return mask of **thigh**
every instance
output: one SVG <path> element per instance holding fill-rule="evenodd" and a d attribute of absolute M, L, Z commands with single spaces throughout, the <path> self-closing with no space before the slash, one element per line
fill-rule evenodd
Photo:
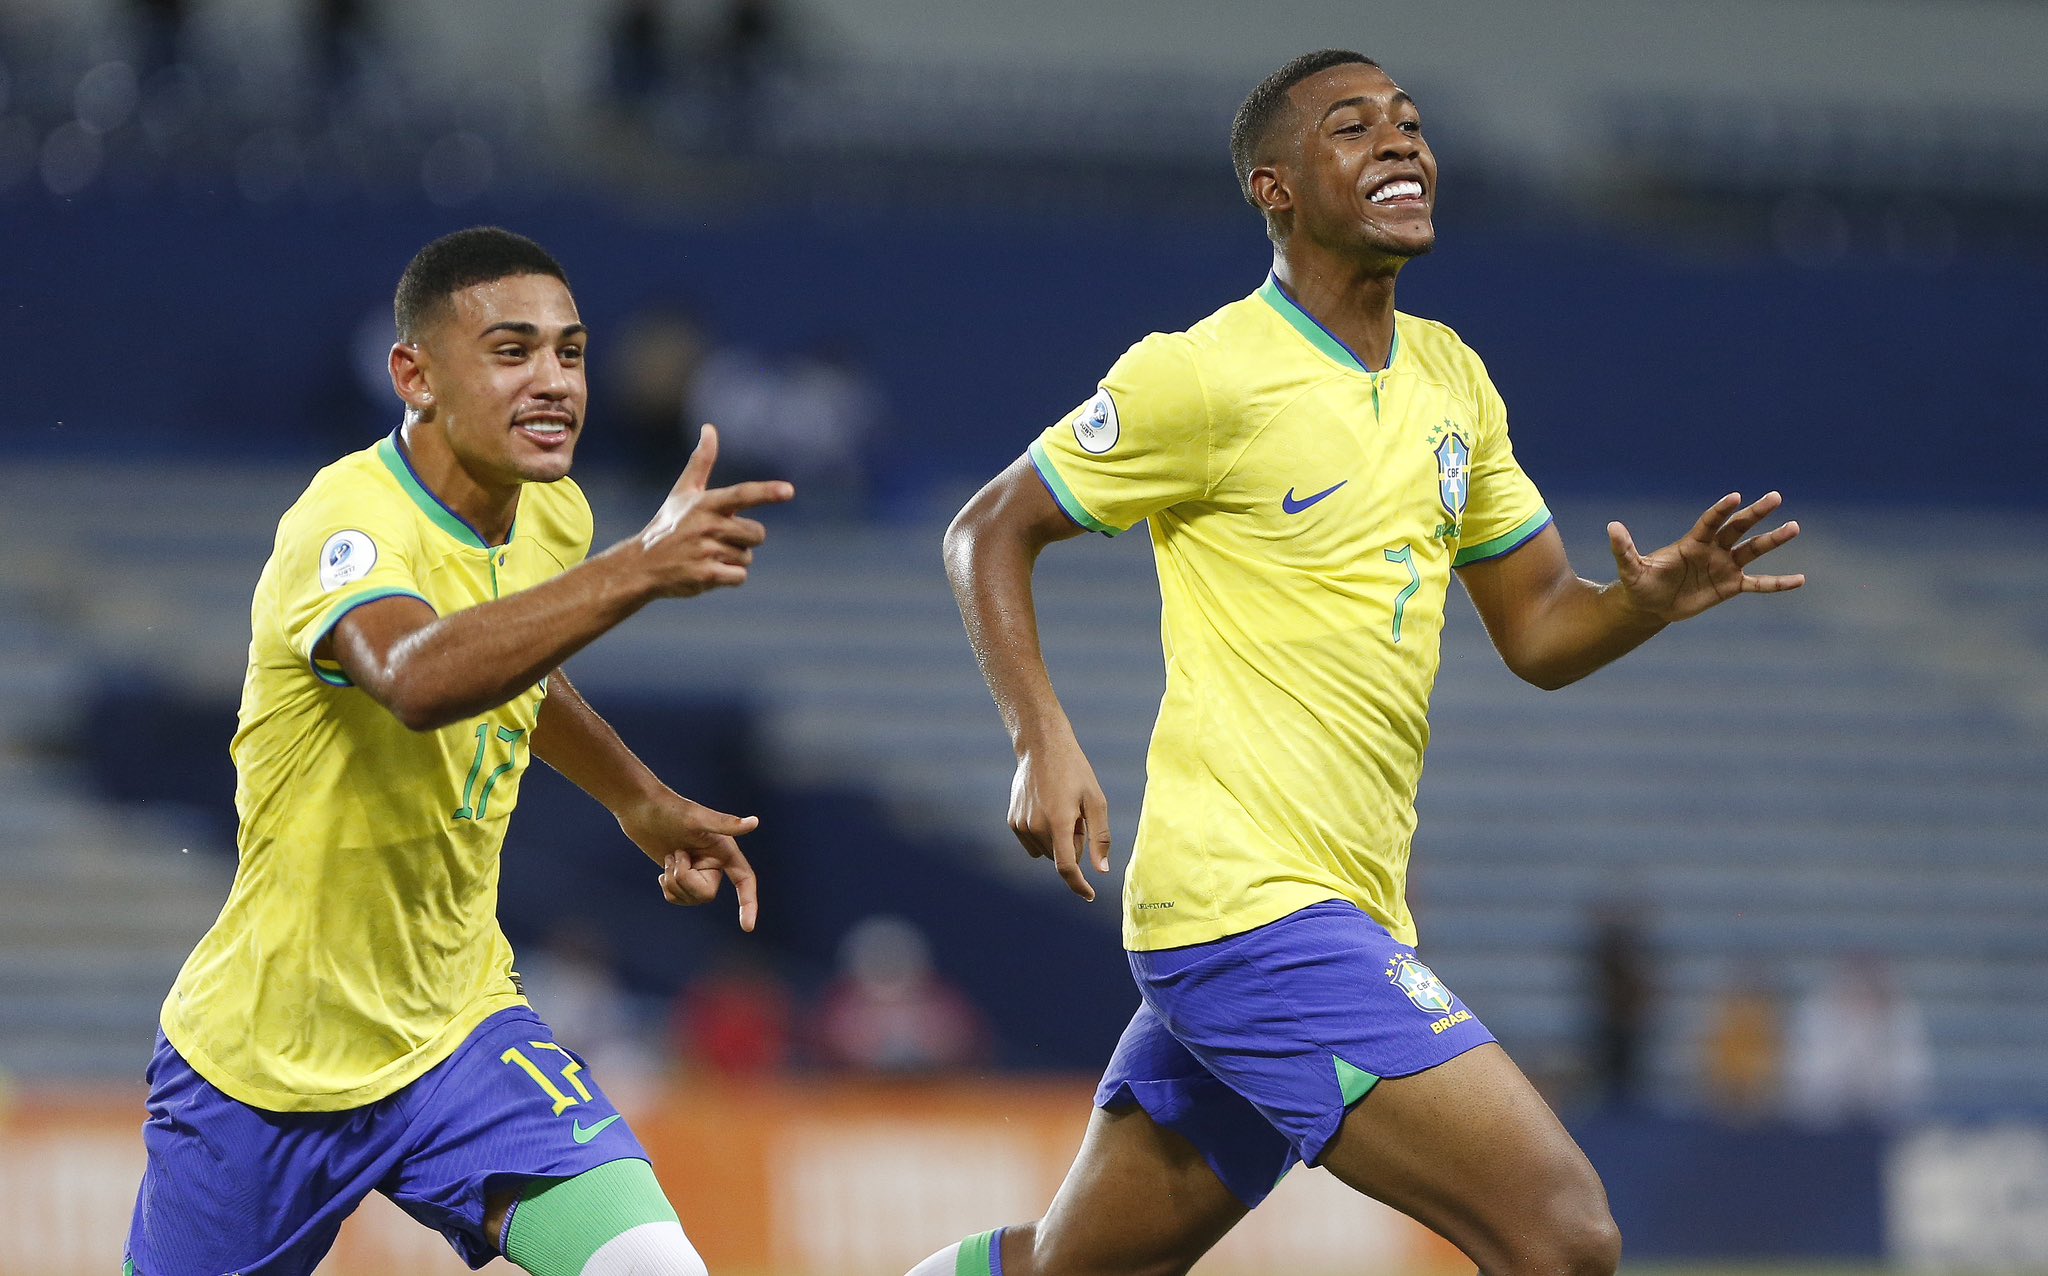
<path fill-rule="evenodd" d="M 618 1160 L 648 1160 L 645 1151 L 582 1058 L 557 1042 L 544 1020 L 521 1007 L 490 1017 L 457 1052 L 404 1095 L 411 1124 L 406 1155 L 379 1188 L 419 1221 L 440 1231 L 465 1260 L 478 1264 L 498 1255 L 503 1207 L 533 1180 L 567 1180 Z"/>
<path fill-rule="evenodd" d="M 1403 1211 L 1454 1243 L 1485 1272 L 1527 1271 L 1554 1254 L 1585 1255 L 1619 1247 L 1597 1172 L 1546 1104 L 1498 1044 L 1485 1044 L 1424 1072 L 1379 1082 L 1348 1114 L 1320 1163 L 1349 1186 Z"/>
<path fill-rule="evenodd" d="M 400 1155 L 401 1124 L 377 1106 L 337 1113 L 279 1114 L 252 1108 L 224 1094 L 200 1076 L 161 1035 L 149 1069 L 148 1119 L 142 1131 L 147 1159 L 127 1245 L 127 1260 L 141 1276 L 158 1276 L 250 1270 L 283 1276 L 311 1272 L 333 1243 L 342 1224 Z"/>
<path fill-rule="evenodd" d="M 1350 903 L 1331 902 L 1313 906 L 1251 931 L 1190 948 L 1131 954 L 1131 963 L 1149 1009 L 1204 1070 L 1243 1097 L 1304 1163 L 1319 1164 L 1351 1106 L 1383 1079 L 1421 1073 L 1493 1040 L 1486 1028 L 1410 949 Z"/>
<path fill-rule="evenodd" d="M 1045 1217 L 1033 1227 L 1008 1229 L 1004 1237 L 1003 1268 L 1007 1276 L 1176 1276 L 1186 1272 L 1242 1218 L 1249 1208 L 1225 1187 L 1199 1149 L 1187 1139 L 1156 1123 L 1143 1108 L 1134 1105 L 1116 1110 L 1096 1109 L 1076 1159 Z"/>

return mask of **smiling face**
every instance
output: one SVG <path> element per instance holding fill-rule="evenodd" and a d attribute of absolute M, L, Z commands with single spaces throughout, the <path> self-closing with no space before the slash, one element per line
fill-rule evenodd
<path fill-rule="evenodd" d="M 1292 119 L 1276 128 L 1270 161 L 1253 169 L 1250 181 L 1255 201 L 1266 211 L 1277 240 L 1299 235 L 1346 256 L 1399 262 L 1429 252 L 1434 246 L 1433 210 L 1437 184 L 1436 160 L 1424 139 L 1416 103 L 1378 67 L 1349 63 L 1312 75 L 1288 90 Z"/>
<path fill-rule="evenodd" d="M 549 275 L 518 273 L 455 291 L 416 345 L 400 344 L 392 353 L 394 380 L 402 397 L 421 419 L 437 422 L 461 466 L 483 487 L 503 489 L 522 483 L 555 481 L 568 474 L 587 405 L 585 358 L 587 333 L 566 284 Z"/>

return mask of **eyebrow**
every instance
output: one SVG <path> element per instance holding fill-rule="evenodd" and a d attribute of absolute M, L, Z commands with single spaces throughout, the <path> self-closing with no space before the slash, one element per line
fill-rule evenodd
<path fill-rule="evenodd" d="M 1336 101 L 1327 108 L 1320 118 L 1319 123 L 1328 119 L 1331 115 L 1344 108 L 1369 105 L 1374 99 L 1363 95 L 1358 95 Z M 1404 103 L 1413 108 L 1417 105 L 1413 97 L 1405 91 L 1397 89 L 1388 100 L 1389 106 L 1397 106 Z"/>
<path fill-rule="evenodd" d="M 480 336 L 487 336 L 496 332 L 507 332 L 517 336 L 538 337 L 541 332 L 539 326 L 530 322 L 505 320 L 494 324 L 483 330 Z M 561 331 L 561 336 L 566 337 L 587 335 L 588 329 L 584 323 L 578 322 L 565 326 Z"/>

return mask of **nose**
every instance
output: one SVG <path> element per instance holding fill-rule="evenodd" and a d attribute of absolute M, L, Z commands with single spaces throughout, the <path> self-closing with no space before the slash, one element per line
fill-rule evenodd
<path fill-rule="evenodd" d="M 1410 133 L 1400 127 L 1398 123 L 1382 124 L 1375 132 L 1375 157 L 1382 160 L 1413 160 L 1422 154 L 1422 142 L 1419 135 Z"/>
<path fill-rule="evenodd" d="M 573 379 L 569 369 L 557 353 L 551 350 L 545 350 L 536 361 L 532 391 L 536 397 L 549 400 L 560 400 L 568 397 L 573 389 Z"/>

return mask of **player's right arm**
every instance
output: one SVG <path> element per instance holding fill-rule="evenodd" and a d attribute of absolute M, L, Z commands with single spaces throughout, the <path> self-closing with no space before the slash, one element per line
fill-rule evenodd
<path fill-rule="evenodd" d="M 1021 457 L 980 490 L 956 516 L 944 537 L 944 561 L 975 655 L 1011 737 L 1018 761 L 1009 810 L 1009 825 L 1031 856 L 1052 858 L 1062 878 L 1076 894 L 1090 901 L 1096 895 L 1078 863 L 1083 846 L 1097 871 L 1108 872 L 1110 837 L 1106 799 L 1055 692 L 1042 655 L 1032 583 L 1036 558 L 1047 545 L 1079 535 L 1083 529 L 1055 501 L 1028 456 Z"/>
<path fill-rule="evenodd" d="M 712 490 L 707 487 L 717 448 L 715 431 L 708 428 L 669 496 L 643 531 L 541 584 L 502 599 L 442 616 L 417 596 L 392 596 L 356 607 L 343 616 L 314 655 L 337 663 L 351 681 L 414 731 L 433 730 L 490 711 L 531 687 L 579 650 L 657 598 L 687 596 L 745 583 L 754 548 L 766 538 L 762 525 L 742 513 L 752 507 L 791 499 L 794 489 L 785 482 L 750 482 Z"/>

